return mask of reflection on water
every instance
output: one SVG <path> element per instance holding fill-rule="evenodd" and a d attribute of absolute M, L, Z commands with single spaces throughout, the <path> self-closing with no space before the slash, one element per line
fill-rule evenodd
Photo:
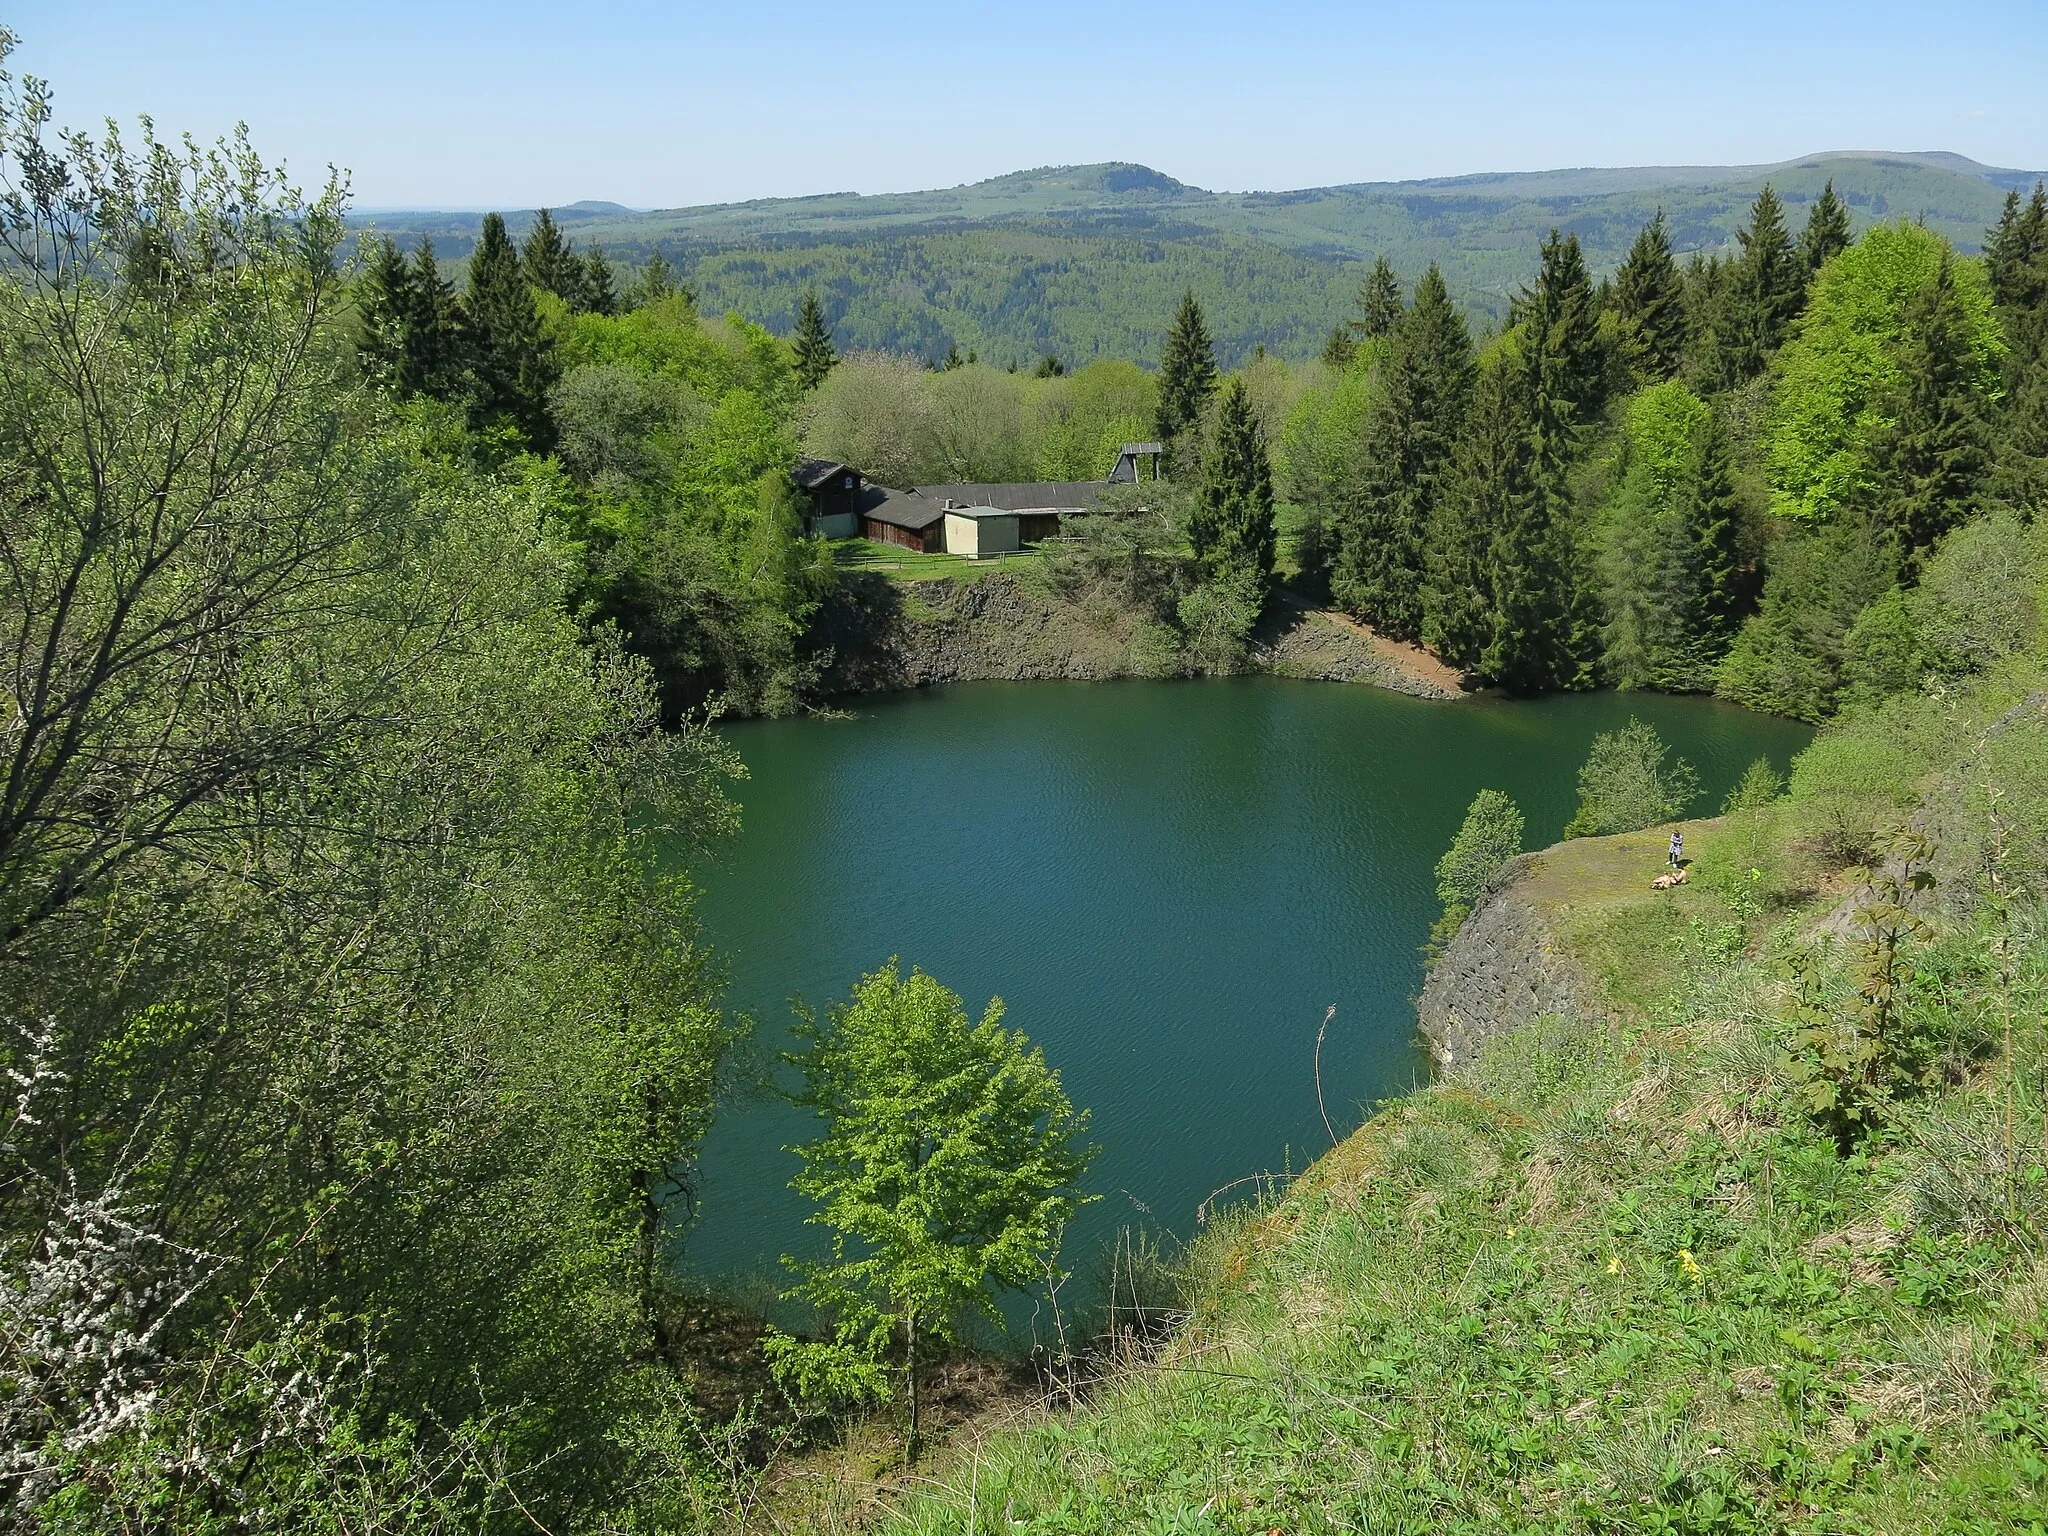
<path fill-rule="evenodd" d="M 701 876 L 707 933 L 731 970 L 728 1004 L 759 1019 L 758 1050 L 779 1048 L 793 993 L 822 1005 L 893 954 L 928 969 L 978 1009 L 996 994 L 1094 1115 L 1096 1202 L 1068 1234 L 1069 1263 L 1136 1220 L 1186 1236 L 1209 1192 L 1262 1170 L 1298 1169 L 1327 1146 L 1311 1064 L 1318 1024 L 1336 1006 L 1321 1061 L 1325 1099 L 1339 1135 L 1426 1071 L 1412 1038 L 1421 946 L 1436 912 L 1432 868 L 1478 788 L 1505 789 L 1528 814 L 1532 845 L 1555 840 L 1575 805 L 1575 774 L 1593 735 L 1640 715 L 1699 770 L 1710 810 L 1758 754 L 1783 768 L 1808 729 L 1701 699 L 1606 694 L 1531 701 L 1418 701 L 1364 687 L 1244 679 L 1206 682 L 976 684 L 866 701 L 853 719 L 744 723 L 727 731 L 746 764 L 743 832 Z M 797 1110 L 757 1099 L 727 1106 L 704 1149 L 700 1216 L 681 1244 L 687 1271 L 764 1294 L 782 1253 L 818 1251 L 785 1147 L 812 1134 Z"/>

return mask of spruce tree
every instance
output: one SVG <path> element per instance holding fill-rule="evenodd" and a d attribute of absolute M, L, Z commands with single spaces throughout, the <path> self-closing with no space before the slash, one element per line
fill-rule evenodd
<path fill-rule="evenodd" d="M 1718 388 L 1725 376 L 1722 342 L 1728 328 L 1724 316 L 1729 299 L 1730 267 L 1718 257 L 1696 251 L 1685 268 L 1683 282 L 1685 319 L 1685 377 L 1703 390 Z"/>
<path fill-rule="evenodd" d="M 1613 305 L 1619 325 L 1623 355 L 1635 380 L 1651 384 L 1676 376 L 1683 359 L 1686 334 L 1686 307 L 1683 281 L 1672 255 L 1663 211 L 1659 209 L 1651 221 L 1641 230 L 1613 282 Z"/>
<path fill-rule="evenodd" d="M 1813 204 L 1798 244 L 1799 260 L 1804 269 L 1806 283 L 1810 284 L 1827 260 L 1847 249 L 1852 242 L 1848 210 L 1837 195 L 1829 178 L 1820 196 Z"/>
<path fill-rule="evenodd" d="M 1495 605 L 1493 550 L 1496 531 L 1518 516 L 1535 493 L 1529 471 L 1530 440 L 1519 358 L 1506 349 L 1478 369 L 1472 404 L 1443 492 L 1434 508 L 1426 544 L 1423 643 L 1448 664 L 1476 675 L 1494 631 Z"/>
<path fill-rule="evenodd" d="M 453 283 L 441 276 L 431 240 L 423 239 L 413 258 L 410 279 L 410 310 L 405 360 L 400 382 L 402 390 L 448 401 L 464 399 L 470 390 L 468 367 L 469 331 Z"/>
<path fill-rule="evenodd" d="M 1551 493 L 1563 495 L 1565 474 L 1582 437 L 1604 408 L 1605 361 L 1602 352 L 1597 303 L 1577 235 L 1563 236 L 1554 228 L 1542 247 L 1537 285 L 1520 295 L 1516 315 L 1528 338 L 1524 349 L 1537 479 Z"/>
<path fill-rule="evenodd" d="M 1415 298 L 1390 335 L 1381 373 L 1383 389 L 1366 423 L 1364 464 L 1339 521 L 1339 556 L 1332 591 L 1339 602 L 1396 639 L 1418 639 L 1424 620 L 1424 547 L 1473 391 L 1474 359 L 1468 328 L 1449 298 L 1439 269 L 1433 263 L 1417 286 Z"/>
<path fill-rule="evenodd" d="M 1189 535 L 1193 553 L 1213 574 L 1249 570 L 1257 573 L 1261 592 L 1273 573 L 1276 548 L 1270 461 L 1244 380 L 1234 375 L 1225 386 L 1219 402 L 1214 446 L 1205 463 L 1202 484 L 1190 518 Z"/>
<path fill-rule="evenodd" d="M 1931 544 L 1975 508 L 1989 467 L 1988 436 L 1966 318 L 1956 292 L 1951 258 L 1945 252 L 1934 281 L 1914 296 L 1903 318 L 1900 363 L 1902 379 L 1888 413 L 1891 421 L 1876 444 L 1875 512 L 1889 530 L 1903 570 L 1910 577 Z"/>
<path fill-rule="evenodd" d="M 1355 362 L 1358 351 L 1356 336 L 1348 325 L 1339 325 L 1332 330 L 1326 341 L 1320 359 L 1327 367 L 1340 372 L 1348 370 Z"/>
<path fill-rule="evenodd" d="M 514 426 L 535 449 L 544 451 L 553 441 L 546 401 L 558 375 L 551 348 L 542 328 L 534 296 L 500 215 L 487 213 L 470 260 L 468 289 L 465 301 L 473 342 L 477 393 L 474 406 L 481 423 L 498 422 Z"/>
<path fill-rule="evenodd" d="M 618 313 L 620 303 L 611 264 L 599 248 L 594 246 L 583 255 L 579 308 L 586 312 L 608 316 Z"/>
<path fill-rule="evenodd" d="M 583 275 L 581 262 L 553 220 L 549 209 L 541 208 L 521 250 L 521 265 L 527 281 L 535 288 L 557 295 L 573 305 L 580 291 Z"/>
<path fill-rule="evenodd" d="M 637 309 L 661 302 L 676 291 L 671 266 L 657 249 L 650 256 L 635 278 L 628 291 L 628 307 Z"/>
<path fill-rule="evenodd" d="M 1807 275 L 1785 225 L 1782 204 L 1768 182 L 1753 204 L 1748 225 L 1736 232 L 1742 251 L 1734 266 L 1730 288 L 1722 313 L 1721 386 L 1733 387 L 1759 374 L 1782 341 L 1803 300 Z"/>
<path fill-rule="evenodd" d="M 1351 323 L 1353 329 L 1367 340 L 1377 339 L 1391 333 L 1403 313 L 1400 284 L 1390 264 L 1382 255 L 1377 259 L 1356 300 L 1359 317 Z"/>
<path fill-rule="evenodd" d="M 389 237 L 378 237 L 370 242 L 368 256 L 355 290 L 361 327 L 358 345 L 369 373 L 383 382 L 397 384 L 402 373 L 414 309 L 411 268 Z"/>
<path fill-rule="evenodd" d="M 1686 620 L 1700 669 L 1704 673 L 1725 653 L 1737 627 L 1743 602 L 1741 553 L 1742 509 L 1727 430 L 1718 410 L 1709 416 L 1700 434 L 1692 489 L 1684 507 L 1687 533 L 1691 542 L 1694 585 L 1687 607 Z"/>
<path fill-rule="evenodd" d="M 1568 522 L 1533 480 L 1528 494 L 1503 500 L 1488 552 L 1493 598 L 1490 631 L 1476 670 L 1483 680 L 1522 694 L 1588 686 L 1591 681 L 1590 643 L 1594 637 L 1589 600 L 1583 591 Z"/>
<path fill-rule="evenodd" d="M 1175 450 L 1175 441 L 1200 428 L 1203 415 L 1218 380 L 1212 342 L 1201 308 L 1190 289 L 1185 292 L 1166 339 L 1159 379 L 1156 429 L 1172 461 L 1191 456 Z"/>
<path fill-rule="evenodd" d="M 803 296 L 792 341 L 796 379 L 802 389 L 809 390 L 816 388 L 836 364 L 838 359 L 816 290 L 808 289 Z"/>
<path fill-rule="evenodd" d="M 2010 371 L 1995 434 L 1996 450 L 1987 490 L 1988 498 L 2031 518 L 2048 506 L 2048 350 L 2036 345 L 2020 367 Z"/>
<path fill-rule="evenodd" d="M 1999 223 L 1987 233 L 1984 244 L 1985 267 L 1995 301 L 2009 311 L 2030 311 L 2040 307 L 2048 289 L 2048 193 L 2038 181 L 2031 198 L 2023 205 L 2017 190 L 2009 191 Z"/>

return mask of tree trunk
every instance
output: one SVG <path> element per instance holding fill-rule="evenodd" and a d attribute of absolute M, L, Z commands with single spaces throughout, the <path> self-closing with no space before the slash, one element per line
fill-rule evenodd
<path fill-rule="evenodd" d="M 920 1451 L 920 1391 L 918 1367 L 918 1337 L 916 1312 L 912 1310 L 906 1319 L 907 1347 L 906 1371 L 909 1412 L 909 1422 L 905 1448 L 905 1465 L 914 1462 Z"/>

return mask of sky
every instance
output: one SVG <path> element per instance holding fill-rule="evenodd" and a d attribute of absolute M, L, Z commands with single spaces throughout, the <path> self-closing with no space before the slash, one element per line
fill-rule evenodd
<path fill-rule="evenodd" d="M 357 207 L 524 208 L 594 198 L 653 208 L 835 191 L 886 192 L 949 186 L 1040 165 L 1134 160 L 1211 190 L 1263 190 L 1563 166 L 1770 163 L 1826 149 L 1952 150 L 1989 164 L 2048 171 L 2048 0 L 1656 5 L 1259 0 L 1164 3 L 886 4 L 589 0 L 584 3 L 272 0 L 16 0 L 4 19 L 22 39 L 9 68 L 53 82 L 59 121 L 81 126 L 148 113 L 160 128 L 211 137 L 246 121 L 258 148 L 311 184 L 332 164 L 348 170 Z"/>

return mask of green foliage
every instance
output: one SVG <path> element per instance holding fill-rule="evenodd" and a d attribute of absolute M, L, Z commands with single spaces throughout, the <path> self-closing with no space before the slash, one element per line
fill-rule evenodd
<path fill-rule="evenodd" d="M 1276 546 L 1271 469 L 1262 432 L 1252 412 L 1250 398 L 1242 377 L 1233 376 L 1222 390 L 1213 444 L 1205 457 L 1202 484 L 1190 516 L 1189 543 L 1197 560 L 1213 573 L 1252 573 L 1259 597 L 1252 616 L 1263 606 L 1263 590 L 1272 577 Z"/>
<path fill-rule="evenodd" d="M 1376 259 L 1354 303 L 1356 317 L 1350 322 L 1349 329 L 1364 340 L 1374 340 L 1390 335 L 1399 323 L 1404 313 L 1400 284 L 1394 270 L 1383 255 Z"/>
<path fill-rule="evenodd" d="M 1160 370 L 1156 428 L 1159 437 L 1172 454 L 1174 444 L 1199 426 L 1218 379 L 1213 346 L 1201 306 L 1190 289 L 1184 294 L 1166 338 Z"/>
<path fill-rule="evenodd" d="M 1801 262 L 1785 223 L 1782 205 L 1770 183 L 1766 183 L 1753 205 L 1748 224 L 1737 232 L 1741 255 L 1735 260 L 1717 320 L 1717 359 L 1723 385 L 1732 386 L 1761 372 L 1784 339 L 1788 327 L 1801 306 L 1810 270 Z"/>
<path fill-rule="evenodd" d="M 1835 193 L 1833 180 L 1829 179 L 1820 196 L 1810 206 L 1808 219 L 1799 240 L 1798 255 L 1809 285 L 1828 261 L 1845 250 L 1853 243 L 1847 207 Z"/>
<path fill-rule="evenodd" d="M 1613 302 L 1619 328 L 1622 354 L 1635 380 L 1650 385 L 1675 376 L 1683 359 L 1686 325 L 1683 283 L 1671 251 L 1664 214 L 1661 209 L 1643 228 L 1614 277 Z"/>
<path fill-rule="evenodd" d="M 1494 633 L 1497 612 L 1495 542 L 1502 529 L 1521 523 L 1533 498 L 1525 401 L 1518 387 L 1519 347 L 1510 343 L 1481 362 L 1475 384 L 1472 410 L 1428 530 L 1422 640 L 1453 666 L 1478 669 Z"/>
<path fill-rule="evenodd" d="M 1974 264 L 1953 265 L 1946 241 L 1920 226 L 1903 223 L 1874 228 L 1825 267 L 1815 281 L 1809 307 L 1777 363 L 1778 387 L 1764 448 L 1774 496 L 1773 507 L 1782 517 L 1821 521 L 1863 497 L 1872 477 L 1872 446 L 1892 420 L 1889 408 L 1904 384 L 1906 317 L 1916 297 L 1935 287 L 1948 263 L 1953 296 L 1941 305 L 1967 351 L 1967 373 L 1973 387 L 1987 396 L 1996 385 L 1998 359 L 2004 352 L 1987 285 Z"/>
<path fill-rule="evenodd" d="M 1423 573 L 1426 535 L 1444 490 L 1452 455 L 1471 403 L 1475 365 L 1465 322 L 1451 305 L 1439 271 L 1433 264 L 1418 283 L 1412 308 L 1396 307 L 1377 372 L 1377 392 L 1344 487 L 1336 499 L 1339 554 L 1331 585 L 1336 600 L 1396 639 L 1411 640 L 1420 636 L 1424 615 Z"/>
<path fill-rule="evenodd" d="M 1024 1286 L 1042 1278 L 1055 1260 L 1063 1225 L 1085 1199 L 1078 1188 L 1092 1153 L 1077 1145 L 1088 1116 L 1074 1111 L 1054 1073 L 1020 1033 L 1003 1029 L 1001 1001 L 992 1001 L 978 1024 L 970 1021 L 959 997 L 920 970 L 903 979 L 894 960 L 857 984 L 850 999 L 821 1018 L 800 1011 L 796 1034 L 802 1049 L 786 1058 L 803 1071 L 804 1086 L 796 1098 L 824 1123 L 821 1137 L 796 1149 L 805 1164 L 793 1184 L 820 1207 L 810 1221 L 831 1231 L 833 1257 L 823 1262 L 786 1261 L 804 1277 L 792 1296 L 816 1305 L 832 1324 L 831 1338 L 821 1344 L 784 1339 L 773 1347 L 777 1373 L 787 1385 L 842 1397 L 880 1387 L 876 1364 L 900 1339 L 911 1412 L 907 1456 L 917 1455 L 921 1350 L 954 1338 L 963 1310 L 995 1319 L 993 1285 Z"/>
<path fill-rule="evenodd" d="M 838 359 L 816 290 L 811 289 L 806 292 L 799 308 L 796 328 L 792 338 L 796 378 L 799 385 L 806 390 L 815 389 L 831 371 Z"/>
<path fill-rule="evenodd" d="M 1670 753 L 1653 726 L 1632 718 L 1619 732 L 1597 734 L 1578 778 L 1579 806 L 1566 829 L 1566 837 L 1607 835 L 1637 830 L 1680 818 L 1698 795 L 1698 775 L 1682 759 L 1666 765 Z"/>
<path fill-rule="evenodd" d="M 1622 688 L 1703 689 L 1711 687 L 1714 668 L 1732 637 L 1739 597 L 1737 568 L 1743 520 L 1723 428 L 1713 409 L 1675 380 L 1639 392 L 1629 403 L 1622 445 L 1626 468 L 1599 525 L 1599 566 L 1607 616 L 1604 665 L 1608 678 Z"/>
<path fill-rule="evenodd" d="M 558 379 L 558 367 L 529 282 L 500 217 L 494 214 L 485 219 L 476 249 L 470 258 L 465 306 L 473 339 L 474 413 L 479 427 L 504 426 L 516 431 L 527 445 L 543 451 L 552 445 L 552 425 L 546 410 L 547 395 Z"/>
<path fill-rule="evenodd" d="M 1431 935 L 1432 948 L 1439 952 L 1481 898 L 1493 890 L 1506 864 L 1522 852 L 1526 820 L 1510 798 L 1497 790 L 1481 790 L 1472 802 L 1450 846 L 1435 866 L 1436 890 L 1444 911 Z"/>

